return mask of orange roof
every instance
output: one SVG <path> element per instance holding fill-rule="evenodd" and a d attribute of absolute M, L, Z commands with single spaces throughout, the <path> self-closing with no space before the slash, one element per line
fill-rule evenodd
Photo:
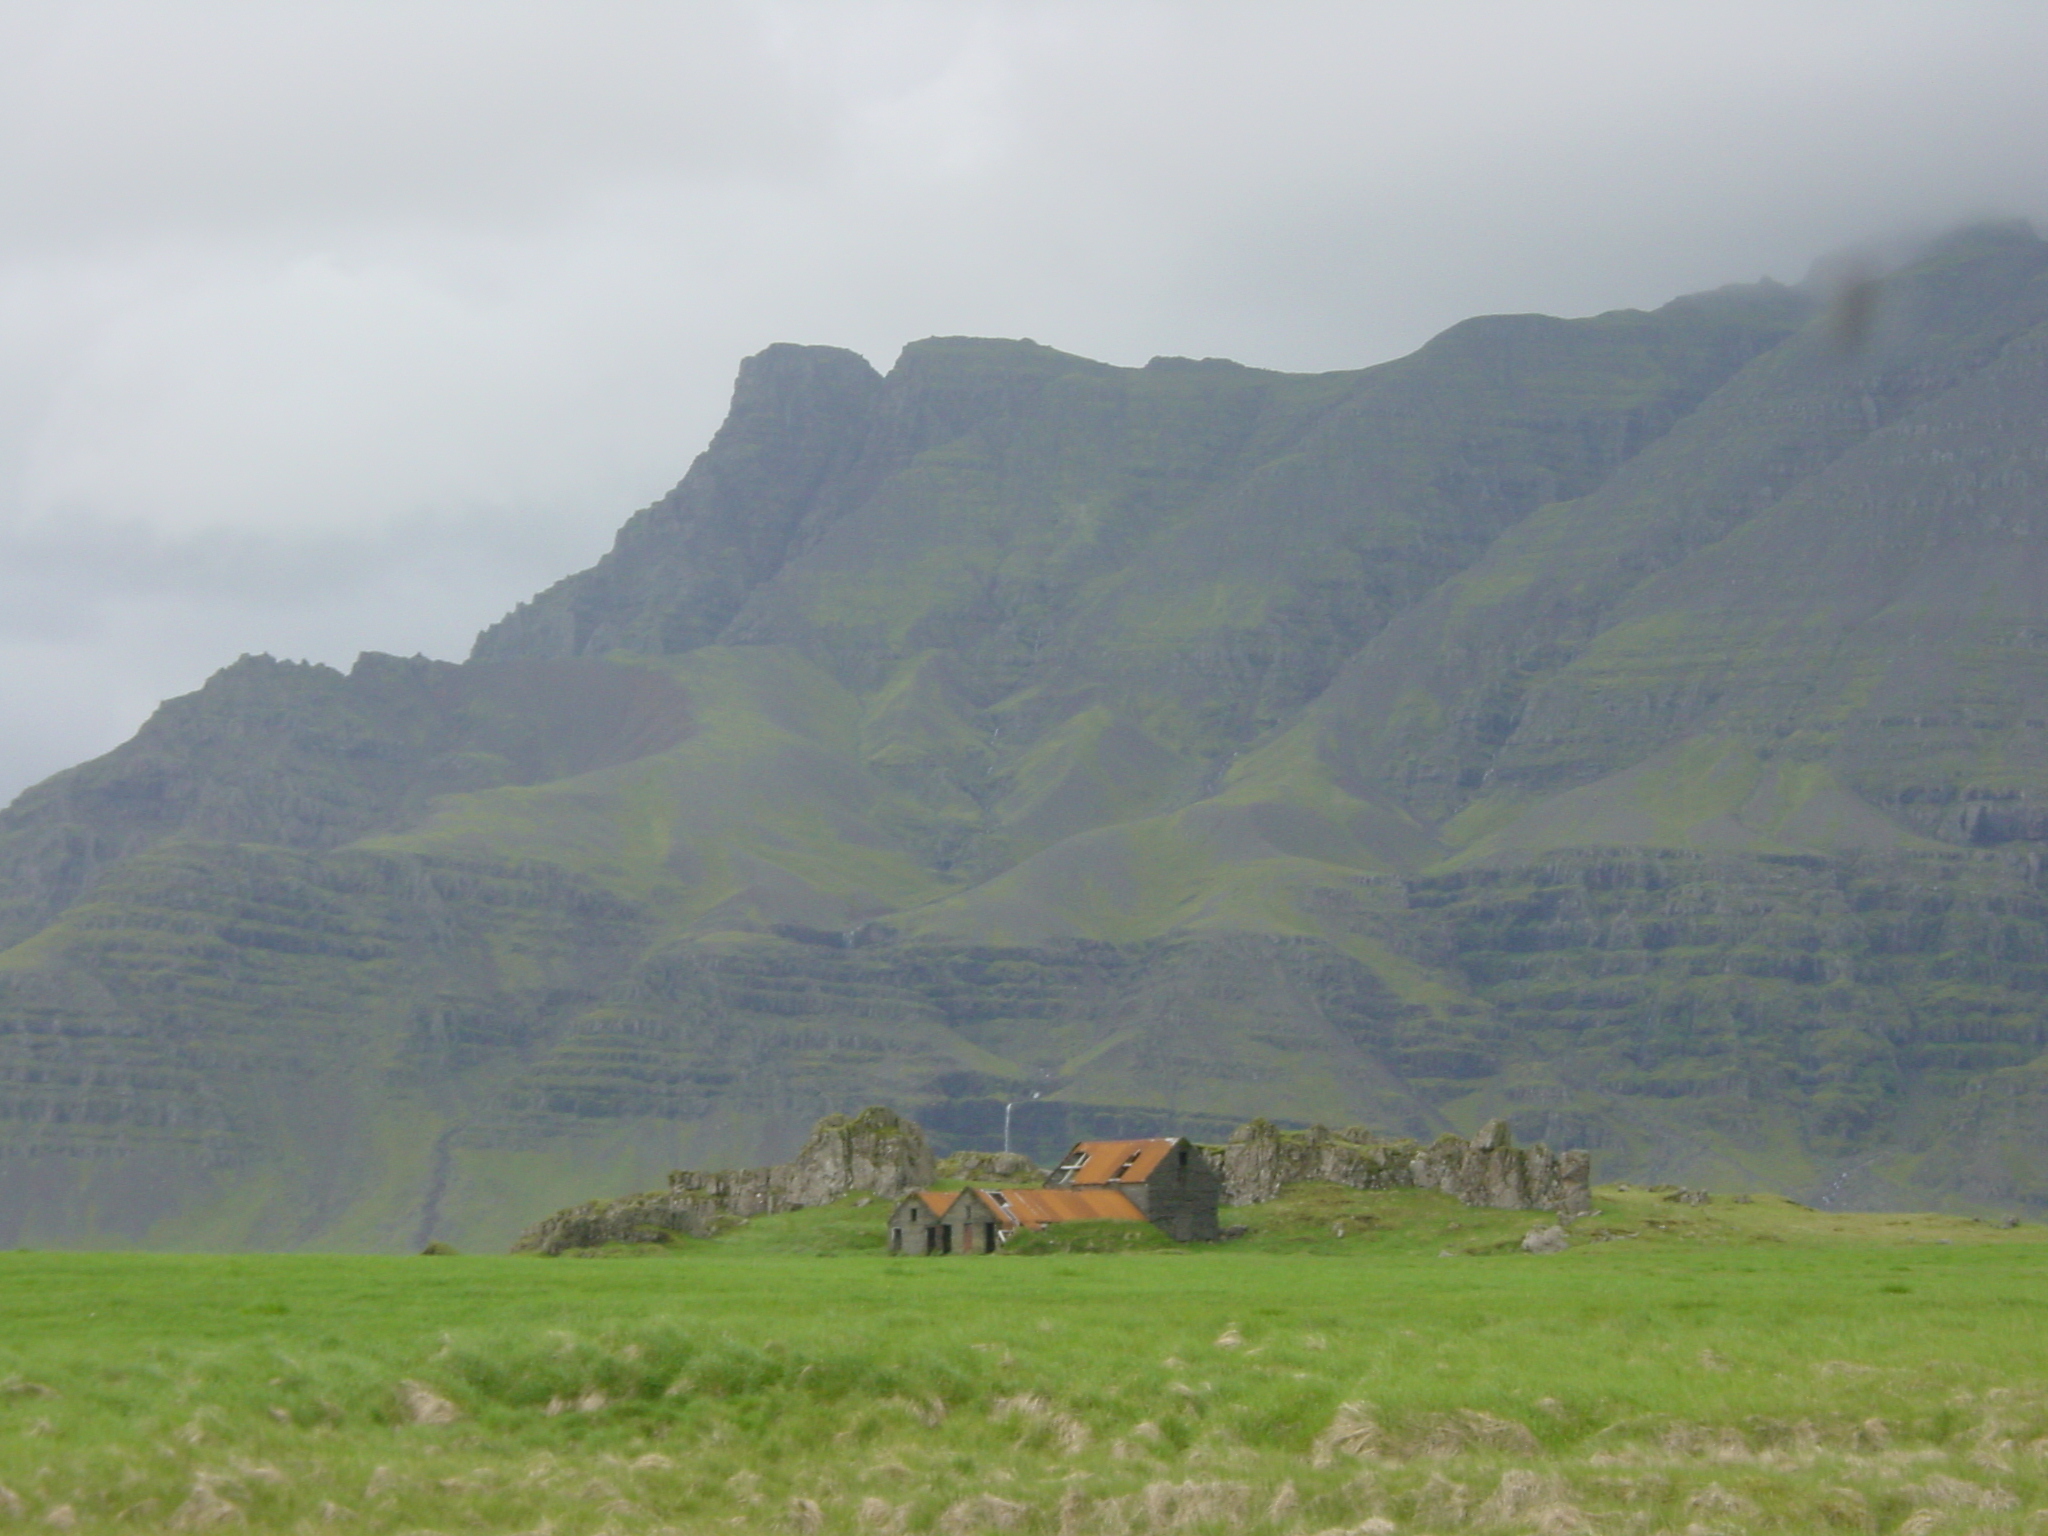
<path fill-rule="evenodd" d="M 1178 1138 L 1151 1138 L 1129 1140 L 1080 1142 L 1059 1165 L 1063 1171 L 1078 1158 L 1082 1160 L 1062 1180 L 1064 1187 L 1098 1186 L 1116 1183 L 1145 1183 L 1178 1142 Z"/>
<path fill-rule="evenodd" d="M 917 1191 L 908 1197 L 920 1201 L 936 1219 L 944 1219 L 963 1197 L 970 1197 L 979 1201 L 993 1212 L 1000 1214 L 983 1191 L 970 1188 L 955 1190 L 926 1189 Z"/>
<path fill-rule="evenodd" d="M 940 1217 L 973 1217 L 973 1210 L 961 1210 L 962 1200 L 979 1200 L 987 1212 L 998 1221 L 1004 1221 L 1004 1210 L 989 1198 L 988 1191 L 971 1187 L 955 1191 L 950 1194 L 941 1189 L 928 1192 L 933 1200 L 946 1200 L 946 1208 L 940 1211 Z"/>
<path fill-rule="evenodd" d="M 1133 1203 L 1119 1191 L 1100 1189 L 1063 1189 L 1031 1188 L 988 1191 L 986 1196 L 1002 1214 L 1008 1223 L 1036 1229 L 1051 1223 L 1074 1221 L 1142 1221 L 1146 1219 Z"/>

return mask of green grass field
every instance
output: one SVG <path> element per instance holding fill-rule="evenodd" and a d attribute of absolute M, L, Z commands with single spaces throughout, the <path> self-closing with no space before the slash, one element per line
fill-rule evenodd
<path fill-rule="evenodd" d="M 905 1260 L 881 1254 L 882 1202 L 755 1219 L 720 1239 L 575 1259 L 0 1253 L 0 1518 L 48 1528 L 591 1532 L 675 1530 L 1029 1532 L 1114 1536 L 1173 1531 L 2023 1531 L 2048 1527 L 2048 1242 L 1960 1218 L 1819 1215 L 1770 1197 L 1694 1208 L 1608 1188 L 1564 1255 L 1521 1254 L 1532 1214 L 1469 1210 L 1438 1197 L 1305 1187 L 1245 1213 L 1254 1235 L 1214 1247 Z"/>

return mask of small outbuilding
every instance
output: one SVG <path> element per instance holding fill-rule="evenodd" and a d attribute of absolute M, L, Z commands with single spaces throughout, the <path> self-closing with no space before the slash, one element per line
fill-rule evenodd
<path fill-rule="evenodd" d="M 945 1214 L 960 1192 L 921 1190 L 904 1197 L 892 1211 L 889 1222 L 889 1253 L 919 1256 L 950 1252 L 950 1236 L 943 1224 Z"/>
<path fill-rule="evenodd" d="M 993 1201 L 989 1192 L 970 1188 L 957 1192 L 941 1220 L 945 1235 L 946 1251 L 963 1254 L 995 1252 L 999 1248 L 1006 1217 Z"/>
<path fill-rule="evenodd" d="M 994 1252 L 1000 1244 L 1002 1231 L 1013 1224 L 986 1192 L 973 1189 L 951 1190 L 920 1190 L 905 1197 L 892 1211 L 889 1223 L 889 1252 L 914 1256 Z"/>

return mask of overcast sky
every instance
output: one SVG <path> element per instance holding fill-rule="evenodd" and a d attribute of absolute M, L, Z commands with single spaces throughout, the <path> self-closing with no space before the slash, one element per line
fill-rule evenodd
<path fill-rule="evenodd" d="M 1592 313 L 1764 275 L 1795 281 L 1831 249 L 1907 238 L 1986 214 L 2048 214 L 2048 6 L 2018 3 L 1291 3 L 1287 0 L 867 3 L 178 0 L 0 0 L 0 796 L 123 740 L 156 704 L 249 650 L 347 664 L 364 648 L 460 659 L 475 631 L 531 591 L 597 557 L 624 516 L 670 487 L 716 427 L 738 359 L 776 340 L 845 344 L 886 368 L 903 342 L 934 333 L 1021 336 L 1121 364 L 1177 353 L 1313 371 L 1394 357 L 1474 312 Z"/>

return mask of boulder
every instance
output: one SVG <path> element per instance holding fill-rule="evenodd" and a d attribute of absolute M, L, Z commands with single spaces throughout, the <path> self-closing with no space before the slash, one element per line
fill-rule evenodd
<path fill-rule="evenodd" d="M 1523 1238 L 1521 1245 L 1522 1251 L 1533 1254 L 1554 1254 L 1566 1251 L 1570 1245 L 1566 1232 L 1560 1225 L 1553 1225 L 1532 1229 Z"/>

